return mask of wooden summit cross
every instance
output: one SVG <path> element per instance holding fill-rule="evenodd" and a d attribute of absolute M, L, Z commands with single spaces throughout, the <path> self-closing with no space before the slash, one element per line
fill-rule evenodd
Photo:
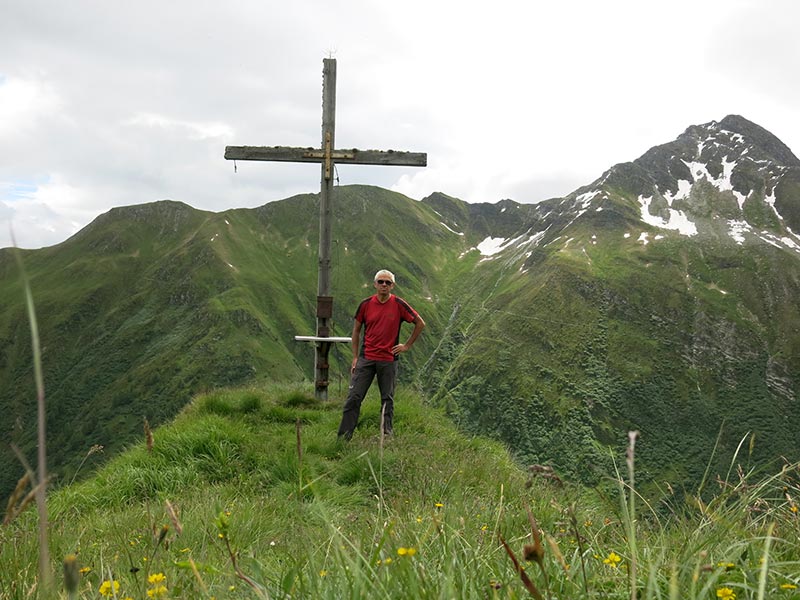
<path fill-rule="evenodd" d="M 323 90 L 322 141 L 320 149 L 277 146 L 273 147 L 227 146 L 225 150 L 225 160 L 246 160 L 321 163 L 318 293 L 316 314 L 317 322 L 316 336 L 295 336 L 295 340 L 314 342 L 316 346 L 315 361 L 315 398 L 327 400 L 328 374 L 328 355 L 332 343 L 352 341 L 350 337 L 330 337 L 333 302 L 330 283 L 331 259 L 331 200 L 332 196 L 334 163 L 374 165 L 427 166 L 427 154 L 397 151 L 361 150 L 356 149 L 334 150 L 336 67 L 336 59 L 323 59 Z"/>

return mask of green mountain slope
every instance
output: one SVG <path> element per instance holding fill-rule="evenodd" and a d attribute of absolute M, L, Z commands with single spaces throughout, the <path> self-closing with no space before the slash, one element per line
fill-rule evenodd
<path fill-rule="evenodd" d="M 196 392 L 261 379 L 296 381 L 312 375 L 314 350 L 293 340 L 296 334 L 313 334 L 317 272 L 317 197 L 310 194 L 254 208 L 211 214 L 171 201 L 111 210 L 67 241 L 55 247 L 22 253 L 36 303 L 42 342 L 48 406 L 48 428 L 54 469 L 67 477 L 92 445 L 101 444 L 112 454 L 138 431 L 145 416 L 154 426 L 175 415 Z M 453 261 L 462 247 L 432 232 L 439 228 L 430 211 L 415 201 L 384 190 L 354 186 L 338 190 L 335 217 L 340 226 L 334 252 L 335 335 L 348 335 L 357 301 L 371 292 L 367 285 L 378 266 L 390 265 L 399 277 L 398 293 L 405 295 L 435 325 L 437 316 L 430 296 L 438 289 L 443 265 Z M 0 251 L 0 406 L 4 433 L 31 455 L 35 420 L 30 343 L 18 270 L 9 250 Z M 6 445 L 1 449 L 0 488 L 7 491 L 20 475 L 20 466 Z M 341 390 L 345 373 L 337 367 L 346 348 L 332 353 L 334 383 Z M 423 360 L 433 340 L 422 340 L 410 361 Z"/>
<path fill-rule="evenodd" d="M 545 202 L 516 233 L 503 236 L 504 249 L 477 265 L 471 298 L 461 303 L 462 317 L 453 322 L 423 375 L 428 391 L 469 431 L 493 432 L 527 461 L 552 463 L 563 471 L 593 482 L 608 472 L 606 445 L 622 442 L 626 429 L 642 431 L 643 479 L 658 478 L 679 485 L 699 481 L 721 432 L 716 468 L 733 453 L 746 432 L 757 432 L 752 458 L 758 462 L 798 456 L 798 337 L 800 314 L 795 299 L 800 291 L 799 238 L 792 232 L 793 212 L 800 202 L 796 189 L 800 163 L 775 137 L 738 116 L 690 129 L 674 143 L 655 148 L 633 163 L 615 166 L 599 180 L 563 199 Z"/>
<path fill-rule="evenodd" d="M 746 432 L 756 432 L 752 460 L 797 459 L 800 317 L 795 301 L 800 283 L 800 239 L 794 233 L 800 202 L 800 162 L 776 137 L 739 116 L 690 128 L 673 142 L 652 149 L 636 161 L 614 166 L 596 181 L 563 198 L 526 206 L 507 200 L 494 204 L 468 204 L 439 192 L 420 202 L 368 185 L 337 188 L 334 204 L 333 290 L 335 335 L 349 335 L 352 313 L 378 267 L 388 267 L 398 275 L 398 291 L 422 313 L 429 326 L 400 371 L 404 383 L 417 378 L 433 403 L 440 404 L 465 431 L 491 435 L 505 442 L 520 462 L 552 464 L 565 476 L 593 482 L 608 474 L 609 446 L 620 446 L 628 429 L 641 430 L 641 480 L 690 486 L 701 478 L 719 435 L 714 470 L 726 462 Z M 156 425 L 174 415 L 199 391 L 265 379 L 295 381 L 312 376 L 313 352 L 292 336 L 312 333 L 316 290 L 318 196 L 303 195 L 259 207 L 212 214 L 170 201 L 112 210 L 60 246 L 22 253 L 32 281 L 43 342 L 53 467 L 67 479 L 93 444 L 103 444 L 111 455 L 140 429 L 143 416 Z M 0 252 L 0 421 L 10 438 L 32 456 L 34 414 L 29 342 L 17 270 L 8 250 Z M 338 347 L 333 354 L 331 398 L 343 397 L 350 349 Z M 0 489 L 9 489 L 22 470 L 5 447 L 0 464 Z"/>

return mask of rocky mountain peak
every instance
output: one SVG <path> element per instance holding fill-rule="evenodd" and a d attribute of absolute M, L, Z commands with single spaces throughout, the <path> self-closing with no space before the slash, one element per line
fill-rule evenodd
<path fill-rule="evenodd" d="M 718 133 L 739 136 L 738 142 L 745 145 L 744 151 L 764 152 L 766 159 L 772 160 L 778 164 L 791 167 L 800 167 L 800 161 L 784 143 L 774 135 L 762 127 L 738 115 L 728 115 L 714 127 L 714 123 L 709 124 L 712 132 L 715 128 Z"/>
<path fill-rule="evenodd" d="M 785 144 L 767 130 L 738 115 L 730 115 L 721 120 L 689 127 L 674 141 L 653 148 L 632 162 L 614 166 L 599 180 L 575 193 L 576 197 L 593 196 L 630 204 L 633 199 L 643 221 L 648 225 L 686 235 L 708 235 L 742 244 L 748 240 L 782 246 L 800 252 L 800 206 L 800 161 Z"/>
<path fill-rule="evenodd" d="M 506 258 L 512 262 L 520 255 L 535 256 L 538 249 L 561 240 L 558 244 L 569 245 L 571 240 L 582 239 L 582 243 L 597 244 L 599 239 L 634 240 L 643 245 L 672 236 L 696 237 L 735 248 L 747 244 L 766 244 L 800 256 L 800 162 L 787 146 L 769 131 L 739 115 L 728 115 L 723 119 L 689 127 L 673 141 L 652 148 L 635 161 L 615 165 L 593 182 L 562 197 L 527 206 L 504 200 L 494 205 L 474 204 L 466 205 L 439 192 L 423 200 L 436 211 L 445 227 L 480 242 L 477 247 L 487 260 Z"/>

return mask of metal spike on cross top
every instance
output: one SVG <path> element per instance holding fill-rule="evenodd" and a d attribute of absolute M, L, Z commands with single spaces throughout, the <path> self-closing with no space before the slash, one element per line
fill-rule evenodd
<path fill-rule="evenodd" d="M 280 161 L 285 162 L 315 162 L 321 165 L 318 287 L 316 317 L 316 336 L 295 336 L 295 340 L 313 342 L 316 348 L 315 359 L 315 398 L 327 401 L 329 354 L 332 343 L 350 343 L 351 337 L 330 337 L 333 306 L 333 298 L 331 294 L 331 205 L 333 194 L 333 175 L 335 163 L 368 165 L 427 166 L 427 154 L 414 152 L 348 149 L 344 150 L 335 150 L 336 60 L 332 58 L 323 59 L 323 99 L 321 148 L 317 149 L 280 146 L 265 147 L 259 146 L 226 146 L 224 159 L 233 160 Z"/>

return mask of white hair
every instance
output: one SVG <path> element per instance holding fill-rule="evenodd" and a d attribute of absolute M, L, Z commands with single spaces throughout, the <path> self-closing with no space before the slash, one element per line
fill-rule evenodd
<path fill-rule="evenodd" d="M 376 273 L 374 277 L 374 282 L 383 277 L 381 276 L 386 277 L 390 279 L 394 284 L 395 280 L 395 276 L 392 272 L 385 269 L 381 269 Z"/>

